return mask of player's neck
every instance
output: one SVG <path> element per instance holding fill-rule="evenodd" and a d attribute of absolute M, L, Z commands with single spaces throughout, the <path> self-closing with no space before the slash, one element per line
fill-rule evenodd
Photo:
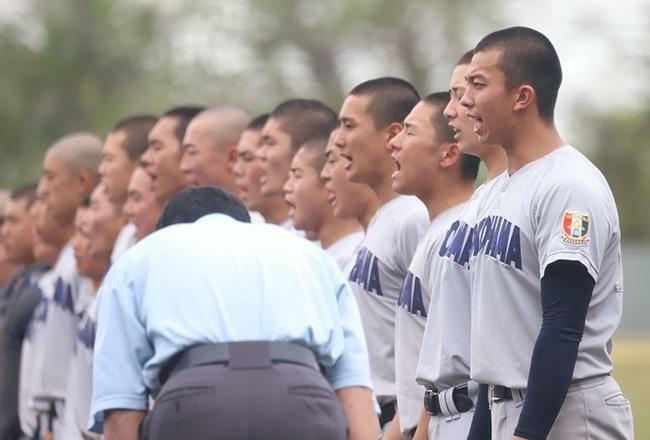
<path fill-rule="evenodd" d="M 268 196 L 268 203 L 266 203 L 261 207 L 259 209 L 260 214 L 264 217 L 266 223 L 280 225 L 288 219 L 288 206 L 285 202 L 284 199 L 278 196 Z"/>
<path fill-rule="evenodd" d="M 467 201 L 471 196 L 474 190 L 473 182 L 464 182 L 456 180 L 439 182 L 431 187 L 441 189 L 429 192 L 426 196 L 419 197 L 422 202 L 426 205 L 428 212 L 430 221 L 432 221 L 441 213 L 451 208 Z"/>
<path fill-rule="evenodd" d="M 378 198 L 379 206 L 380 207 L 385 205 L 400 195 L 392 189 L 392 179 L 389 175 L 388 178 L 382 180 L 371 186 L 377 197 Z"/>
<path fill-rule="evenodd" d="M 379 202 L 377 198 L 373 194 L 373 197 L 368 199 L 365 204 L 365 208 L 361 214 L 357 219 L 359 223 L 363 229 L 363 231 L 367 231 L 369 224 L 379 208 Z"/>
<path fill-rule="evenodd" d="M 500 147 L 495 146 L 487 152 L 482 155 L 481 158 L 485 165 L 487 170 L 486 181 L 489 181 L 501 174 L 507 169 L 508 163 L 508 158 L 505 151 Z"/>
<path fill-rule="evenodd" d="M 327 249 L 328 248 L 343 238 L 351 234 L 362 231 L 361 225 L 356 220 L 350 219 L 339 219 L 333 216 L 328 216 L 328 217 L 318 233 L 318 238 L 323 249 Z"/>
<path fill-rule="evenodd" d="M 548 124 L 538 119 L 530 124 L 522 124 L 521 128 L 516 132 L 508 146 L 504 146 L 508 159 L 508 171 L 511 176 L 513 174 L 526 165 L 545 156 L 555 150 L 566 144 L 557 131 L 553 124 Z"/>

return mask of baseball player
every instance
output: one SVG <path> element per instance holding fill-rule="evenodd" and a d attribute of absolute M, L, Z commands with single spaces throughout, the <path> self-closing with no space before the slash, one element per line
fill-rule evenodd
<path fill-rule="evenodd" d="M 369 350 L 371 375 L 374 390 L 379 400 L 381 411 L 380 424 L 385 425 L 394 418 L 396 397 L 394 356 L 395 318 L 399 292 L 418 242 L 429 224 L 426 207 L 416 197 L 399 195 L 393 190 L 391 177 L 396 170 L 395 162 L 390 157 L 388 142 L 401 131 L 404 119 L 419 100 L 419 96 L 411 84 L 401 79 L 385 77 L 366 81 L 353 88 L 343 103 L 340 112 L 341 124 L 335 142 L 343 158 L 347 160 L 347 175 L 350 181 L 368 184 L 376 194 L 379 201 L 379 208 L 369 225 L 355 264 L 349 274 L 349 279 L 358 302 Z"/>
<path fill-rule="evenodd" d="M 320 175 L 323 166 L 326 160 L 325 148 L 329 140 L 329 133 L 323 133 L 310 139 L 297 151 L 292 160 L 289 177 L 284 186 L 285 199 L 289 207 L 289 214 L 293 221 L 294 226 L 298 229 L 312 232 L 320 243 L 323 249 L 333 257 L 343 271 L 356 255 L 357 248 L 364 235 L 359 222 L 352 218 L 342 219 L 335 216 L 332 207 L 328 202 L 328 194 Z"/>
<path fill-rule="evenodd" d="M 123 207 L 123 212 L 126 219 L 129 223 L 134 225 L 135 229 L 134 238 L 136 242 L 153 232 L 162 210 L 153 190 L 151 176 L 141 167 L 137 167 L 133 172 L 129 183 L 127 199 Z"/>
<path fill-rule="evenodd" d="M 406 118 L 401 132 L 391 140 L 390 145 L 397 170 L 393 175 L 393 188 L 401 194 L 411 194 L 419 198 L 427 207 L 431 224 L 418 245 L 402 286 L 398 302 L 395 332 L 395 362 L 399 423 L 393 423 L 399 430 L 392 428 L 385 438 L 402 438 L 394 434 L 400 431 L 409 437 L 414 433 L 420 418 L 423 390 L 415 381 L 416 370 L 434 281 L 439 273 L 439 262 L 434 257 L 449 226 L 457 217 L 464 204 L 473 192 L 479 161 L 477 157 L 462 155 L 453 136 L 453 132 L 442 113 L 450 100 L 449 92 L 432 93 L 421 100 Z"/>
<path fill-rule="evenodd" d="M 131 176 L 137 165 L 142 154 L 146 150 L 148 133 L 157 121 L 157 117 L 146 115 L 127 117 L 115 124 L 107 136 L 102 149 L 102 158 L 98 170 L 101 183 L 105 187 L 109 200 L 121 208 L 126 203 L 128 186 Z M 133 224 L 128 223 L 122 229 L 113 249 L 111 261 L 115 261 L 122 253 L 136 242 L 135 235 L 136 229 Z"/>
<path fill-rule="evenodd" d="M 334 215 L 340 218 L 349 218 L 356 219 L 362 227 L 366 231 L 372 218 L 378 209 L 379 203 L 377 196 L 368 185 L 349 181 L 346 173 L 347 160 L 343 159 L 334 144 L 339 128 L 336 128 L 332 133 L 325 151 L 326 161 L 321 172 L 321 177 L 325 183 L 325 188 L 328 192 L 328 199 L 333 209 Z M 358 252 L 358 243 L 355 248 L 354 255 Z"/>
<path fill-rule="evenodd" d="M 43 234 L 43 239 L 63 247 L 54 269 L 56 274 L 53 284 L 43 279 L 39 283 L 44 299 L 33 314 L 33 376 L 34 380 L 32 406 L 39 413 L 42 432 L 50 432 L 55 419 L 61 414 L 67 381 L 68 368 L 74 347 L 79 319 L 93 299 L 82 286 L 89 280 L 78 276 L 72 248 L 69 241 L 74 230 L 74 216 L 79 205 L 94 187 L 98 180 L 97 168 L 101 159 L 101 141 L 94 135 L 79 133 L 69 135 L 55 142 L 47 151 L 43 165 L 43 175 L 39 184 L 49 212 L 64 228 L 61 234 L 53 236 Z"/>
<path fill-rule="evenodd" d="M 482 387 L 469 438 L 512 439 L 578 439 L 633 439 L 631 407 L 612 377 L 611 339 L 621 317 L 623 291 L 619 225 L 615 202 L 605 178 L 585 157 L 561 138 L 554 125 L 554 108 L 562 76 L 559 59 L 551 42 L 542 34 L 529 28 L 515 27 L 490 33 L 477 44 L 467 76 L 468 84 L 461 102 L 474 122 L 473 129 L 483 143 L 502 145 L 508 157 L 508 171 L 496 179 L 497 193 L 469 233 L 468 253 L 472 278 L 471 374 L 473 379 L 488 386 Z"/>
<path fill-rule="evenodd" d="M 491 194 L 495 177 L 506 169 L 506 153 L 498 146 L 481 144 L 472 130 L 472 124 L 458 103 L 466 88 L 465 77 L 473 52 L 469 51 L 462 56 L 454 69 L 450 82 L 450 100 L 444 111 L 455 139 L 461 152 L 478 157 L 485 163 L 487 170 L 487 181 L 477 188 L 444 234 L 444 240 L 433 249 L 430 262 L 432 283 L 426 324 L 422 341 L 422 348 L 416 372 L 416 381 L 425 387 L 426 409 L 422 409 L 417 431 L 414 437 L 420 439 L 466 439 L 469 430 L 478 391 L 477 383 L 470 383 L 469 359 L 470 345 L 470 275 L 467 264 L 462 262 L 461 257 L 464 245 L 463 234 L 457 234 L 458 231 L 466 230 L 473 225 L 480 202 Z M 471 399 L 471 405 L 465 397 Z"/>
<path fill-rule="evenodd" d="M 305 143 L 308 139 L 321 132 L 330 132 L 336 125 L 336 115 L 333 110 L 318 100 L 300 99 L 290 99 L 278 105 L 271 113 L 262 130 L 261 144 L 255 153 L 260 160 L 261 169 L 260 186 L 262 194 L 267 197 L 271 196 L 284 195 L 283 187 L 289 175 L 291 160 L 297 149 Z M 295 230 L 289 217 L 280 226 L 290 230 Z M 310 230 L 306 236 L 311 239 L 315 238 Z M 301 230 L 299 235 L 303 235 Z"/>

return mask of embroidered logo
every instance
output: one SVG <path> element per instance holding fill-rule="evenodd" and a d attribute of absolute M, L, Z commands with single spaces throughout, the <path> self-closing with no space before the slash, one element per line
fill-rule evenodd
<path fill-rule="evenodd" d="M 586 245 L 589 241 L 589 232 L 590 218 L 588 215 L 578 212 L 572 212 L 566 211 L 564 214 L 562 224 L 562 240 L 567 243 L 577 245 Z"/>

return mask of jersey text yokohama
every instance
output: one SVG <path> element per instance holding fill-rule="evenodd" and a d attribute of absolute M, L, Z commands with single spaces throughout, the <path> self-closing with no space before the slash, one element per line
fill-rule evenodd
<path fill-rule="evenodd" d="M 522 168 L 510 177 L 506 174 L 499 177 L 497 195 L 481 217 L 473 232 L 470 264 L 472 275 L 472 341 L 471 362 L 472 378 L 479 382 L 517 388 L 526 388 L 532 352 L 542 323 L 540 283 L 546 267 L 555 261 L 570 260 L 582 263 L 596 282 L 587 315 L 583 338 L 579 348 L 573 378 L 577 380 L 610 373 L 612 366 L 609 351 L 611 338 L 620 321 L 622 310 L 622 272 L 619 222 L 614 200 L 605 178 L 585 157 L 571 146 L 564 146 Z"/>

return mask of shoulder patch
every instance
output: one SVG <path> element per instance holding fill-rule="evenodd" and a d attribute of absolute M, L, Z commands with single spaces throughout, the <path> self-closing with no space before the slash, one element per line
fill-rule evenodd
<path fill-rule="evenodd" d="M 588 215 L 575 211 L 565 211 L 561 224 L 562 232 L 561 239 L 566 243 L 583 246 L 588 244 L 589 240 L 589 234 L 590 218 Z"/>

